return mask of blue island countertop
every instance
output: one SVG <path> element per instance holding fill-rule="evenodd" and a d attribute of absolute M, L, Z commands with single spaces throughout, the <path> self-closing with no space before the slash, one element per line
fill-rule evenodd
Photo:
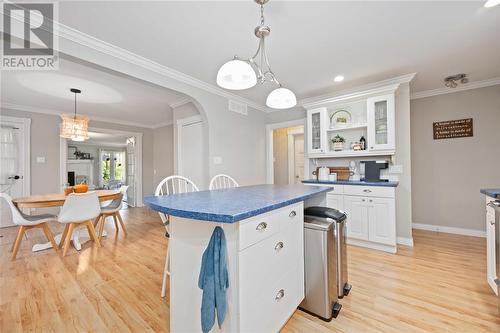
<path fill-rule="evenodd" d="M 480 189 L 480 191 L 481 193 L 493 198 L 500 198 L 500 188 L 496 188 L 498 189 Z"/>
<path fill-rule="evenodd" d="M 329 187 L 313 186 L 307 186 L 300 184 L 295 185 L 261 185 L 240 187 L 222 190 L 204 191 L 163 196 L 148 196 L 144 198 L 145 203 L 153 210 L 169 215 L 186 218 L 200 220 L 217 222 L 232 223 L 258 215 L 305 200 L 319 194 L 333 190 Z"/>
<path fill-rule="evenodd" d="M 363 181 L 321 181 L 313 179 L 311 180 L 303 180 L 302 182 L 306 184 L 324 185 L 349 185 L 370 186 L 392 187 L 397 187 L 399 183 L 400 182 L 394 181 L 375 182 Z"/>

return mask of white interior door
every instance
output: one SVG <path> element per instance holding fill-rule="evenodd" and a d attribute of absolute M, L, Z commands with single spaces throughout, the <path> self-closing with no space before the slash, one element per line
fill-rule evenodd
<path fill-rule="evenodd" d="M 184 124 L 179 127 L 180 133 L 180 157 L 178 170 L 180 175 L 186 177 L 192 181 L 201 189 L 206 188 L 205 183 L 204 153 L 203 148 L 203 121 L 197 121 Z"/>
<path fill-rule="evenodd" d="M 294 177 L 295 183 L 301 183 L 301 182 L 304 178 L 304 137 L 303 133 L 298 135 L 294 135 Z"/>
<path fill-rule="evenodd" d="M 13 198 L 25 196 L 29 194 L 29 170 L 25 170 L 26 166 L 26 155 L 29 154 L 29 142 L 25 132 L 29 131 L 29 127 L 24 126 L 23 122 L 9 121 L 2 119 L 0 122 L 0 191 L 7 193 Z M 3 199 L 0 203 L 0 227 L 13 226 L 10 210 Z"/>
<path fill-rule="evenodd" d="M 127 155 L 126 153 L 127 165 L 126 169 L 127 175 L 127 179 L 126 183 L 129 187 L 126 195 L 123 200 L 129 205 L 135 207 L 136 205 L 136 174 L 135 159 L 136 161 L 135 152 L 135 138 L 131 138 L 127 139 Z"/>

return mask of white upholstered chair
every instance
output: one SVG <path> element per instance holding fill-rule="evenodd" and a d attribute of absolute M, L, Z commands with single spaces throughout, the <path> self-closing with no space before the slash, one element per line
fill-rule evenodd
<path fill-rule="evenodd" d="M 19 247 L 25 232 L 30 229 L 37 228 L 41 228 L 47 238 L 52 244 L 53 248 L 57 251 L 57 245 L 54 239 L 53 235 L 48 226 L 47 222 L 51 221 L 56 219 L 56 216 L 48 214 L 36 215 L 27 215 L 21 212 L 14 204 L 11 197 L 5 193 L 0 193 L 0 198 L 3 198 L 7 203 L 11 211 L 12 216 L 12 220 L 14 224 L 20 226 L 15 240 L 11 249 L 12 255 L 11 259 L 13 260 L 16 258 Z"/>
<path fill-rule="evenodd" d="M 155 196 L 169 195 L 174 194 L 180 193 L 197 192 L 199 191 L 198 187 L 190 180 L 184 177 L 175 175 L 174 176 L 170 176 L 162 180 L 158 185 L 155 192 Z M 161 297 L 165 297 L 166 293 L 166 288 L 167 276 L 170 276 L 169 265 L 169 254 L 170 256 L 169 248 L 170 242 L 168 242 L 165 263 L 161 293 Z M 158 213 L 166 229 L 166 237 L 169 238 L 170 237 L 168 223 L 169 225 L 169 217 L 162 213 Z"/>
<path fill-rule="evenodd" d="M 92 221 L 100 215 L 101 211 L 98 197 L 95 192 L 88 192 L 86 193 L 72 193 L 68 195 L 61 210 L 57 220 L 65 225 L 60 244 L 59 246 L 63 249 L 63 257 L 66 253 L 74 230 L 79 227 L 84 226 L 87 228 L 90 238 L 99 246 L 101 246 Z"/>
<path fill-rule="evenodd" d="M 239 187 L 239 184 L 231 177 L 227 175 L 223 174 L 218 174 L 211 179 L 209 187 L 209 190 L 225 189 L 230 188 Z"/>
<path fill-rule="evenodd" d="M 120 194 L 119 198 L 112 200 L 108 205 L 101 207 L 101 213 L 95 222 L 94 225 L 99 227 L 98 235 L 100 240 L 102 239 L 103 231 L 106 218 L 112 216 L 114 221 L 116 233 L 118 233 L 119 229 L 118 225 L 119 223 L 123 231 L 125 237 L 127 236 L 127 232 L 121 216 L 119 212 L 122 206 L 122 201 L 124 196 L 125 196 L 129 186 L 127 185 L 122 185 L 120 188 Z"/>

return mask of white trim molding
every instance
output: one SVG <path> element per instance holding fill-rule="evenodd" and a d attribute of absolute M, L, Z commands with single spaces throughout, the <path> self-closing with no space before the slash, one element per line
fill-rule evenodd
<path fill-rule="evenodd" d="M 174 108 L 176 108 L 191 102 L 191 99 L 187 98 L 183 98 L 168 105 L 173 109 Z"/>
<path fill-rule="evenodd" d="M 397 244 L 406 246 L 413 247 L 414 245 L 413 238 L 411 237 L 397 237 Z"/>
<path fill-rule="evenodd" d="M 331 103 L 354 98 L 358 98 L 373 94 L 376 94 L 391 90 L 394 91 L 398 89 L 399 85 L 410 82 L 415 77 L 416 73 L 408 74 L 389 79 L 384 80 L 356 87 L 351 89 L 347 89 L 328 94 L 302 99 L 297 103 L 307 109 L 317 107 L 326 103 Z"/>
<path fill-rule="evenodd" d="M 459 92 L 468 90 L 500 85 L 500 76 L 495 78 L 480 81 L 470 82 L 466 84 L 462 84 L 456 87 L 457 88 L 452 88 L 444 87 L 436 89 L 423 91 L 412 93 L 410 99 L 414 100 L 415 99 L 419 99 L 434 96 L 446 94 Z"/>
<path fill-rule="evenodd" d="M 431 231 L 446 233 L 462 235 L 480 237 L 486 238 L 486 232 L 482 230 L 469 229 L 463 228 L 451 227 L 435 225 L 417 223 L 413 223 L 411 228 L 415 229 Z"/>
<path fill-rule="evenodd" d="M 121 60 L 131 64 L 139 66 L 161 75 L 178 81 L 228 99 L 236 100 L 246 104 L 254 109 L 269 113 L 270 108 L 243 97 L 230 92 L 215 85 L 201 80 L 158 63 L 122 48 L 94 37 L 78 30 L 53 20 L 54 25 L 54 29 L 53 33 L 59 38 L 65 39 Z M 12 18 L 24 23 L 23 18 L 16 16 L 12 16 Z M 3 15 L 3 7 L 0 11 Z M 44 29 L 44 25 L 40 28 Z"/>
<path fill-rule="evenodd" d="M 31 118 L 19 117 L 5 116 L 0 114 L 0 122 L 7 122 L 17 124 L 16 126 L 22 127 L 23 131 L 23 145 L 22 149 L 23 163 L 23 182 L 24 180 L 23 189 L 23 196 L 27 196 L 31 195 Z"/>
<path fill-rule="evenodd" d="M 304 132 L 306 127 L 306 118 L 299 119 L 277 123 L 267 124 L 266 127 L 266 184 L 274 184 L 274 161 L 273 138 L 273 132 L 275 129 L 292 127 L 299 126 L 304 126 Z M 309 174 L 309 160 L 305 157 L 304 175 Z M 303 141 L 306 142 L 306 140 Z"/>
<path fill-rule="evenodd" d="M 135 127 L 152 129 L 169 125 L 173 123 L 172 121 L 168 121 L 157 123 L 153 125 L 131 121 L 118 120 L 114 118 L 99 117 L 87 115 L 91 121 L 96 121 L 122 125 Z M 37 107 L 25 105 L 16 104 L 2 101 L 0 107 L 3 109 L 8 109 L 16 111 L 22 111 L 41 114 L 53 115 L 58 116 L 63 113 L 67 113 L 67 111 L 56 110 L 52 109 L 45 109 Z"/>

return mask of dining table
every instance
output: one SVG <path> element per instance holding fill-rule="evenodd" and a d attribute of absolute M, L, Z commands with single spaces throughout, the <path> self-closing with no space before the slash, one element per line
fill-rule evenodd
<path fill-rule="evenodd" d="M 53 193 L 51 194 L 35 195 L 13 199 L 13 203 L 19 209 L 34 209 L 59 207 L 63 206 L 67 196 L 63 193 Z M 97 195 L 100 202 L 111 201 L 120 197 L 120 191 L 118 190 L 96 190 L 94 191 Z M 81 244 L 80 237 L 89 239 L 88 231 L 85 229 L 80 229 L 73 232 L 72 242 L 75 249 L 79 251 L 82 247 Z M 52 248 L 52 244 L 48 241 L 47 243 L 34 244 L 31 251 L 35 252 Z M 59 245 L 62 237 L 62 233 L 58 233 L 54 238 Z M 106 234 L 104 230 L 102 237 L 106 237 Z"/>

